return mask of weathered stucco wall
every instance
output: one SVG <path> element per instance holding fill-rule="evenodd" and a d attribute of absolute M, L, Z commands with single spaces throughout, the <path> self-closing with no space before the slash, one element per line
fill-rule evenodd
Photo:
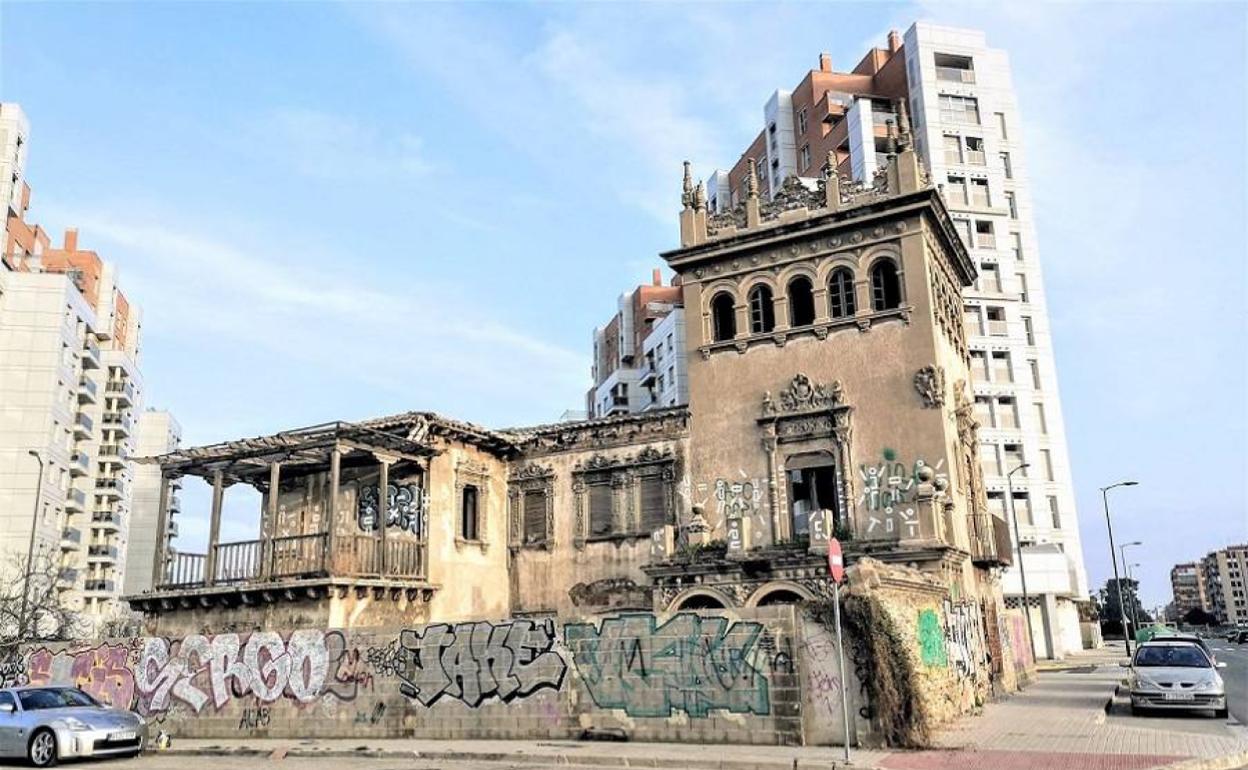
<path fill-rule="evenodd" d="M 618 730 L 635 740 L 802 744 L 804 709 L 832 717 L 841 681 L 834 648 L 817 629 L 808 644 L 793 607 L 771 607 L 736 613 L 681 613 L 661 618 L 649 613 L 626 613 L 564 621 L 534 619 L 430 625 L 393 631 L 302 630 L 137 638 L 25 648 L 0 667 L 5 683 L 74 684 L 101 699 L 135 708 L 176 737 L 404 736 L 436 738 L 572 738 L 587 730 Z M 813 735 L 828 737 L 823 725 L 806 722 Z M 805 653 L 813 643 L 821 654 Z"/>

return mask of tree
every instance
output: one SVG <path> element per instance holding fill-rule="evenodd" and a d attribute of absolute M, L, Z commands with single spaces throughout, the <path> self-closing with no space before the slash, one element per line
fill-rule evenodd
<path fill-rule="evenodd" d="M 1110 579 L 1098 593 L 1097 598 L 1101 621 L 1113 628 L 1121 628 L 1122 619 L 1120 609 L 1124 609 L 1129 623 L 1137 621 L 1142 624 L 1153 620 L 1140 603 L 1138 596 L 1139 581 L 1124 578 L 1119 581 Z M 1122 601 L 1120 606 L 1118 584 L 1121 583 L 1122 591 Z"/>
<path fill-rule="evenodd" d="M 62 604 L 57 588 L 60 566 L 51 553 L 41 551 L 34 554 L 28 566 L 25 554 L 16 554 L 10 557 L 2 574 L 17 578 L 0 580 L 0 649 L 7 649 L 22 643 L 37 641 L 59 641 L 80 638 L 87 632 L 88 626 L 79 613 Z"/>

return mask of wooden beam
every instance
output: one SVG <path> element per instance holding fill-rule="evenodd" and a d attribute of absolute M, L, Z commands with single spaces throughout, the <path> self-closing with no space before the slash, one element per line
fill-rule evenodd
<path fill-rule="evenodd" d="M 214 582 L 216 562 L 216 554 L 219 538 L 224 489 L 224 471 L 219 469 L 214 472 L 213 479 L 213 489 L 208 550 L 206 554 L 204 582 L 206 586 L 212 586 Z"/>

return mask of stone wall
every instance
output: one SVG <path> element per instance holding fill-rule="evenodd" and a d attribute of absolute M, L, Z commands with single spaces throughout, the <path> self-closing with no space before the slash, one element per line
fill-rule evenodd
<path fill-rule="evenodd" d="M 386 631 L 303 630 L 166 637 L 157 636 L 27 647 L 0 664 L 4 684 L 74 684 L 104 701 L 134 708 L 175 737 L 269 737 L 576 738 L 588 731 L 611 731 L 635 740 L 722 742 L 793 745 L 838 740 L 840 675 L 835 646 L 825 632 L 799 619 L 794 607 L 778 606 L 735 612 L 684 612 L 664 617 L 642 612 L 562 620 L 519 618 L 505 621 L 438 624 Z"/>

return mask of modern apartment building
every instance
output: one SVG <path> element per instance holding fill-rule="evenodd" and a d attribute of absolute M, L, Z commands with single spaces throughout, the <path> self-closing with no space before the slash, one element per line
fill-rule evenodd
<path fill-rule="evenodd" d="M 129 595 L 138 594 L 152 589 L 152 567 L 158 551 L 157 538 L 161 496 L 161 473 L 158 465 L 135 463 L 132 472 L 129 536 L 125 565 L 123 593 Z M 138 415 L 135 446 L 136 457 L 153 457 L 173 452 L 179 448 L 181 441 L 181 427 L 170 411 L 147 409 Z M 181 482 L 180 478 L 169 479 L 167 510 L 169 514 L 165 535 L 165 546 L 177 535 L 180 503 L 178 494 Z"/>
<path fill-rule="evenodd" d="M 1205 584 L 1203 571 L 1198 563 L 1194 562 L 1177 564 L 1171 569 L 1170 576 L 1173 600 L 1173 610 L 1176 617 L 1181 618 L 1193 609 L 1209 610 L 1205 600 Z"/>
<path fill-rule="evenodd" d="M 104 620 L 113 610 L 120 592 L 127 541 L 134 426 L 132 415 L 141 403 L 142 380 L 137 366 L 141 327 L 140 314 L 119 288 L 116 268 L 91 251 L 78 248 L 78 232 L 67 230 L 61 247 L 53 247 L 42 229 L 25 221 L 31 193 L 12 159 L 25 163 L 25 119 L 14 104 L 2 109 L 6 179 L 21 186 L 20 195 L 8 191 L 3 251 L 0 261 L 0 560 L 6 569 L 15 554 L 25 558 L 33 526 L 35 550 L 57 561 L 57 593 L 66 605 L 84 612 L 89 620 Z M 22 151 L 14 155 L 10 150 L 15 125 L 22 130 Z"/>
<path fill-rule="evenodd" d="M 1235 626 L 1248 626 L 1248 588 L 1245 584 L 1248 579 L 1248 544 L 1240 544 L 1210 552 L 1200 561 L 1200 570 L 1203 576 L 1205 609 L 1216 617 L 1220 623 Z"/>
<path fill-rule="evenodd" d="M 793 90 L 776 90 L 763 106 L 763 128 L 731 169 L 714 171 L 705 181 L 708 207 L 715 214 L 735 207 L 745 197 L 751 160 L 758 171 L 758 185 L 764 199 L 776 197 L 789 177 L 819 179 L 833 166 L 842 177 L 870 186 L 885 166 L 896 136 L 908 131 L 932 178 L 941 189 L 953 219 L 978 268 L 978 281 L 963 294 L 981 450 L 990 508 L 1009 519 L 1011 502 L 1017 513 L 1037 655 L 1052 658 L 1082 646 L 1077 602 L 1088 596 L 1044 287 L 1036 240 L 1021 120 L 1005 52 L 989 47 L 982 32 L 917 23 L 903 35 L 890 33 L 885 47 L 870 50 L 849 72 L 836 72 L 827 53 Z M 1022 607 L 1022 590 L 1017 562 L 1003 577 L 1008 607 Z M 815 298 L 837 294 L 828 287 Z"/>
<path fill-rule="evenodd" d="M 587 408 L 590 418 L 632 413 L 687 403 L 688 394 L 686 361 L 683 354 L 685 339 L 685 320 L 680 286 L 663 286 L 660 271 L 655 269 L 651 285 L 643 285 L 619 297 L 617 314 L 604 326 L 594 330 L 593 386 L 587 394 Z"/>

